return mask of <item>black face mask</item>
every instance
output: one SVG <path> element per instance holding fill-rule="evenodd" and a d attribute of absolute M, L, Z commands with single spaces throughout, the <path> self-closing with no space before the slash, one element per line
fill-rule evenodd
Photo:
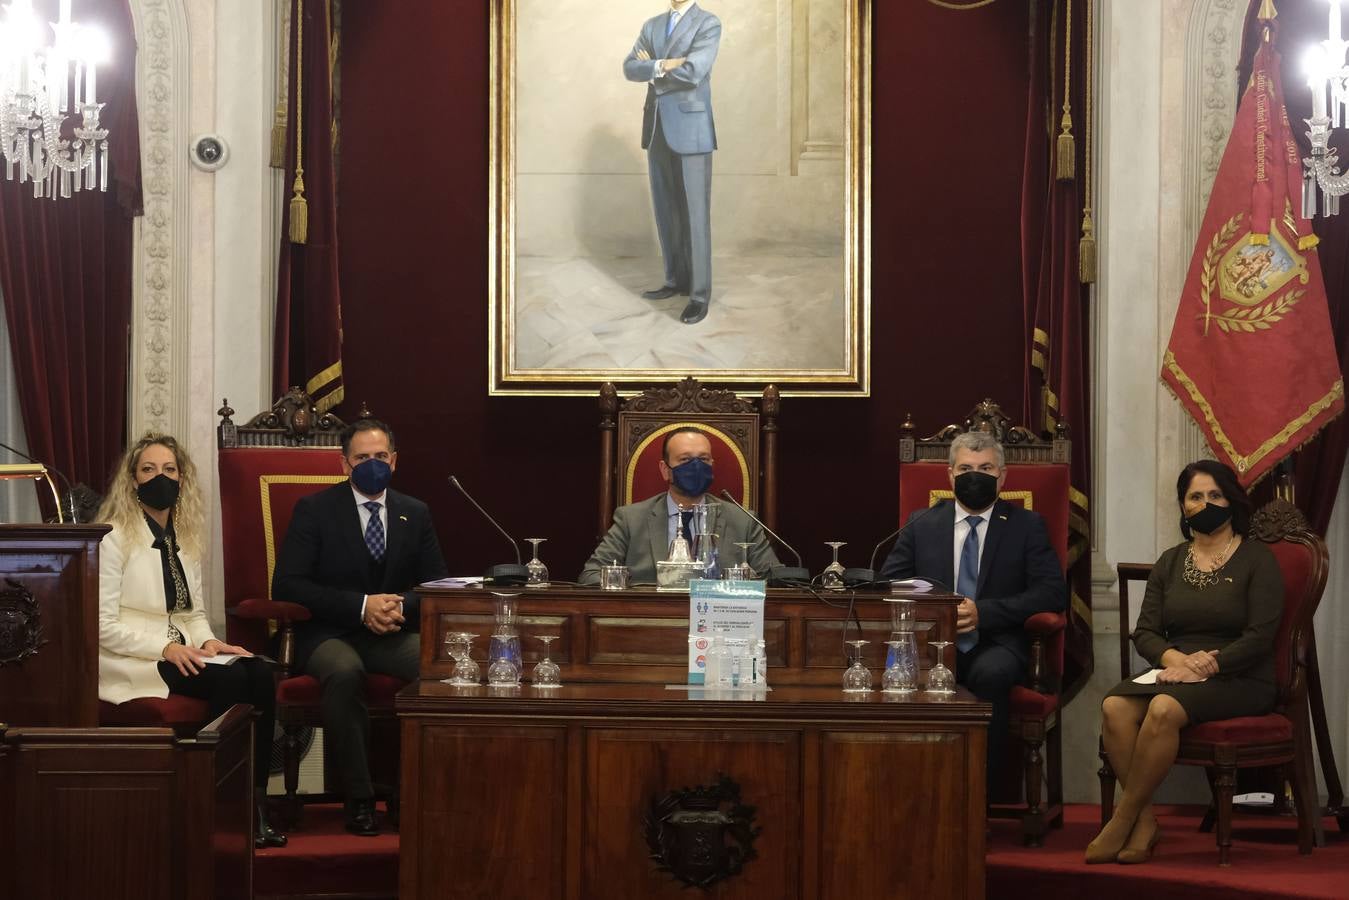
<path fill-rule="evenodd" d="M 996 476 L 978 471 L 969 471 L 957 475 L 954 480 L 954 492 L 957 499 L 966 509 L 977 511 L 987 508 L 998 498 L 998 480 Z"/>
<path fill-rule="evenodd" d="M 1212 534 L 1218 530 L 1232 518 L 1232 511 L 1230 507 L 1206 503 L 1205 508 L 1192 516 L 1185 517 L 1184 521 L 1192 531 L 1204 534 Z"/>
<path fill-rule="evenodd" d="M 179 482 L 161 473 L 148 481 L 137 486 L 137 495 L 140 502 L 151 509 L 162 511 L 172 508 L 175 504 L 179 494 Z"/>

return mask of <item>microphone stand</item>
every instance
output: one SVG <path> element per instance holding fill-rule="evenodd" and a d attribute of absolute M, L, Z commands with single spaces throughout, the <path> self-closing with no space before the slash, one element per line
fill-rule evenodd
<path fill-rule="evenodd" d="M 769 573 L 768 585 L 778 587 L 791 587 L 810 586 L 810 571 L 803 566 L 800 554 L 790 545 L 731 495 L 728 489 L 722 489 L 721 495 L 742 511 L 788 551 L 792 554 L 796 561 L 796 567 L 780 565 L 772 567 Z"/>
<path fill-rule="evenodd" d="M 451 475 L 448 480 L 483 517 L 505 538 L 512 548 L 516 559 L 516 564 L 500 564 L 491 566 L 485 571 L 483 579 L 484 586 L 520 586 L 526 584 L 529 576 L 527 567 L 523 565 L 518 544 L 504 529 L 467 491 L 455 476 Z"/>

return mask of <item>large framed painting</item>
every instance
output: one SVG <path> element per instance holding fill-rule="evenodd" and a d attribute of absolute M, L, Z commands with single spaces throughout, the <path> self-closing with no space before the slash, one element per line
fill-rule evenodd
<path fill-rule="evenodd" d="M 785 395 L 868 394 L 871 25 L 872 0 L 490 0 L 492 26 L 490 272 L 492 394 L 592 393 L 602 381 L 631 386 L 696 374 L 700 379 L 753 387 L 775 382 Z"/>

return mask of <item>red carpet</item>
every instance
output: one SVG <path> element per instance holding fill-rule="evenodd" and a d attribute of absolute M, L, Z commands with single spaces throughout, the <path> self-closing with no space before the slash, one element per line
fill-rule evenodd
<path fill-rule="evenodd" d="M 397 832 L 386 831 L 375 837 L 360 837 L 348 834 L 344 829 L 341 805 L 306 805 L 301 831 L 289 833 L 288 847 L 255 851 L 254 895 L 257 899 L 311 895 L 359 896 L 371 900 L 378 898 L 395 898 L 397 894 L 399 839 Z M 380 816 L 383 822 L 383 808 L 381 803 Z"/>
<path fill-rule="evenodd" d="M 1349 896 L 1349 835 L 1341 834 L 1333 818 L 1324 820 L 1327 847 L 1314 849 L 1309 857 L 1297 853 L 1295 820 L 1291 818 L 1237 814 L 1234 821 L 1231 867 L 1218 867 L 1215 836 L 1197 831 L 1203 810 L 1195 807 L 1158 807 L 1163 836 L 1150 863 L 1128 866 L 1113 864 L 1087 866 L 1083 861 L 1083 850 L 1099 829 L 1099 806 L 1071 805 L 1066 808 L 1064 829 L 1051 831 L 1041 849 L 1021 847 L 1018 824 L 1009 820 L 994 821 L 987 860 L 987 897 L 991 900 L 1018 898 L 1089 897 L 1093 900 L 1233 900 L 1240 898 L 1318 898 L 1340 900 Z"/>
<path fill-rule="evenodd" d="M 1092 900 L 1244 900 L 1279 898 L 1322 898 L 1336 900 L 1349 897 L 1349 835 L 1340 834 L 1333 819 L 1324 820 L 1328 845 L 1303 858 L 1296 852 L 1295 823 L 1291 818 L 1239 815 L 1234 823 L 1232 867 L 1218 868 L 1214 836 L 1196 831 L 1203 810 L 1190 807 L 1159 807 L 1164 836 L 1151 863 L 1132 866 L 1083 864 L 1083 850 L 1099 828 L 1099 807 L 1092 805 L 1067 806 L 1064 829 L 1050 831 L 1043 848 L 1023 848 L 1018 823 L 1006 820 L 993 821 L 987 865 L 987 899 L 996 900 L 1072 898 L 1088 897 Z M 306 809 L 304 831 L 292 834 L 285 849 L 258 851 L 255 863 L 255 894 L 256 898 L 334 895 L 395 898 L 398 875 L 398 834 L 390 832 L 370 839 L 344 833 L 340 806 L 311 806 Z"/>

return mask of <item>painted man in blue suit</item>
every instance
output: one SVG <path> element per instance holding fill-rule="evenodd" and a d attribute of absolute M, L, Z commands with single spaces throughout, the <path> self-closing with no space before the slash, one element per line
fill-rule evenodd
<path fill-rule="evenodd" d="M 660 300 L 684 293 L 690 298 L 681 316 L 681 321 L 691 325 L 706 317 L 711 294 L 710 200 L 713 151 L 717 148 L 709 78 L 718 50 L 722 27 L 718 18 L 702 9 L 695 0 L 671 0 L 670 10 L 647 21 L 623 66 L 627 80 L 648 83 L 643 119 L 642 148 L 647 149 L 652 198 L 665 269 L 663 286 L 643 293 L 645 299 Z"/>
<path fill-rule="evenodd" d="M 990 778 L 997 772 L 992 763 L 1001 759 L 1007 736 L 1009 699 L 1012 687 L 1026 679 L 1029 666 L 1029 642 L 1022 625 L 1035 613 L 1064 611 L 1067 595 L 1061 564 L 1041 515 L 998 498 L 1006 473 L 1003 448 L 989 433 L 967 431 L 951 441 L 948 472 L 955 497 L 911 515 L 881 571 L 883 579 L 922 577 L 965 596 L 957 608 L 957 681 L 993 707 L 987 742 Z"/>

